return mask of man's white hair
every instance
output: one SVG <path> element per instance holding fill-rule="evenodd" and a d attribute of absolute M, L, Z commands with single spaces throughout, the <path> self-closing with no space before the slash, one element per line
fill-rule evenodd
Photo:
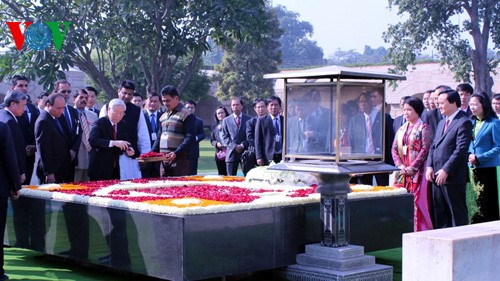
<path fill-rule="evenodd" d="M 109 108 L 113 110 L 114 108 L 114 107 L 118 106 L 122 106 L 122 107 L 126 108 L 126 106 L 123 100 L 116 98 L 114 99 L 112 99 L 109 103 Z"/>

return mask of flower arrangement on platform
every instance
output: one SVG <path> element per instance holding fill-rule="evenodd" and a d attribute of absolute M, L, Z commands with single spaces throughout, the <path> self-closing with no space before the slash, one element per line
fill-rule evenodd
<path fill-rule="evenodd" d="M 293 177 L 289 175 L 284 175 L 287 180 L 271 184 L 266 182 L 246 181 L 242 177 L 196 176 L 166 178 L 140 179 L 124 181 L 117 180 L 86 182 L 66 184 L 50 184 L 30 187 L 22 189 L 21 195 L 25 196 L 50 199 L 58 201 L 80 203 L 100 206 L 121 208 L 162 214 L 183 215 L 191 215 L 234 211 L 314 203 L 319 202 L 320 195 L 315 192 L 317 185 L 313 184 L 306 185 L 310 179 L 300 175 Z M 353 192 L 347 196 L 351 199 L 370 197 L 398 195 L 406 193 L 405 189 L 390 187 L 376 187 L 352 186 Z M 296 183 L 290 185 L 290 181 Z"/>
<path fill-rule="evenodd" d="M 245 180 L 250 183 L 254 182 L 261 183 L 266 183 L 270 185 L 280 184 L 289 185 L 304 185 L 309 186 L 318 184 L 317 178 L 309 173 L 301 172 L 282 171 L 274 170 L 268 170 L 266 166 L 259 166 L 252 169 L 247 173 Z M 273 163 L 270 164 L 273 165 Z"/>

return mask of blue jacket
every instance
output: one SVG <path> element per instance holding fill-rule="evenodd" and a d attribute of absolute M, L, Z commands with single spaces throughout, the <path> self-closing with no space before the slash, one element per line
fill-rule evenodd
<path fill-rule="evenodd" d="M 476 158 L 479 163 L 480 164 L 474 165 L 479 168 L 492 167 L 500 166 L 500 119 L 492 119 L 490 120 L 485 120 L 482 126 L 476 136 L 472 141 L 469 146 L 469 153 L 476 154 Z M 475 119 L 472 124 L 475 126 Z"/>

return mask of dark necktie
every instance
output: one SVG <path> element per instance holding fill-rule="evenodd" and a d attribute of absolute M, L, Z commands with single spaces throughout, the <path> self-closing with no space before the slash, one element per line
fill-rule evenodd
<path fill-rule="evenodd" d="M 114 122 L 113 126 L 114 140 L 118 139 L 117 138 L 117 126 Z"/>
<path fill-rule="evenodd" d="M 153 134 L 154 133 L 158 132 L 157 131 L 156 122 L 155 114 L 154 113 L 150 115 L 150 121 Z"/>
<path fill-rule="evenodd" d="M 238 130 L 240 127 L 240 122 L 241 124 L 240 118 L 238 115 L 236 118 L 236 123 Z"/>
<path fill-rule="evenodd" d="M 275 134 L 275 139 L 276 143 L 275 148 L 275 154 L 281 153 L 282 146 L 281 141 L 280 131 L 278 121 L 279 120 L 277 116 L 275 119 L 274 117 L 273 123 Z"/>
<path fill-rule="evenodd" d="M 274 127 L 275 135 L 279 135 L 279 131 L 278 118 L 275 118 L 273 119 L 274 123 Z"/>
<path fill-rule="evenodd" d="M 64 135 L 63 130 L 63 129 L 60 122 L 58 118 L 54 118 L 55 122 L 56 122 L 58 131 L 63 135 Z"/>
<path fill-rule="evenodd" d="M 63 115 L 64 115 L 68 126 L 68 130 L 70 134 L 72 132 L 72 128 L 71 117 L 67 106 L 65 106 L 65 111 Z"/>

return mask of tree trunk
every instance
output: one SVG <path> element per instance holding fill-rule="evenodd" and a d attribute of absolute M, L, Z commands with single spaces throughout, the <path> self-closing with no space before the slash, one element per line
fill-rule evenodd
<path fill-rule="evenodd" d="M 117 89 L 114 89 L 109 80 L 102 72 L 97 69 L 94 63 L 79 60 L 75 60 L 75 65 L 79 67 L 79 69 L 86 73 L 90 77 L 94 83 L 100 87 L 106 94 L 108 100 L 110 100 L 117 97 Z"/>
<path fill-rule="evenodd" d="M 494 9 L 486 9 L 486 12 L 490 15 L 484 15 L 482 29 L 480 28 L 479 9 L 479 5 L 478 1 L 472 1 L 470 6 L 465 7 L 466 10 L 470 17 L 472 27 L 470 33 L 473 39 L 474 48 L 471 52 L 471 56 L 474 79 L 474 84 L 475 92 L 485 91 L 491 97 L 493 84 L 493 79 L 490 75 L 490 71 L 488 63 L 487 52 L 488 42 L 490 35 L 492 11 Z M 487 6 L 493 7 L 493 1 L 488 1 Z"/>

